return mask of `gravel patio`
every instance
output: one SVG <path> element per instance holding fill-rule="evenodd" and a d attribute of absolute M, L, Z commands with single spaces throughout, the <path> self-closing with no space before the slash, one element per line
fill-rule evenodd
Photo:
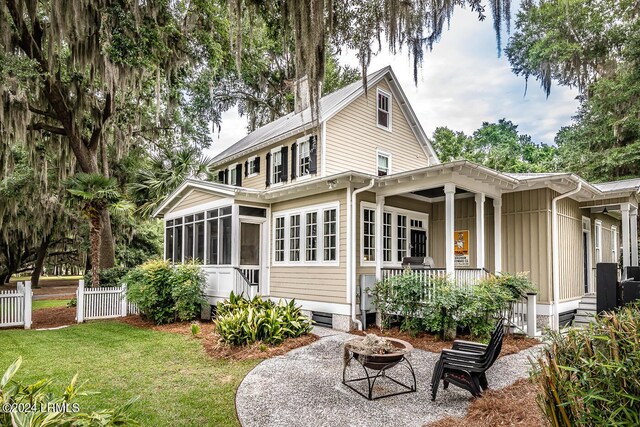
<path fill-rule="evenodd" d="M 240 422 L 244 427 L 266 426 L 417 426 L 449 416 L 464 416 L 471 397 L 469 393 L 452 385 L 447 391 L 440 388 L 435 402 L 430 401 L 430 388 L 431 374 L 439 354 L 415 349 L 410 357 L 417 379 L 417 392 L 370 401 L 342 385 L 342 346 L 345 341 L 352 339 L 353 335 L 316 327 L 313 332 L 323 338 L 310 345 L 294 350 L 285 355 L 265 360 L 253 369 L 244 379 L 238 389 L 236 397 L 236 407 Z M 501 357 L 488 372 L 489 388 L 503 388 L 528 375 L 529 365 L 527 356 L 536 351 L 535 347 L 517 354 Z M 402 377 L 403 371 L 399 370 L 398 375 Z"/>

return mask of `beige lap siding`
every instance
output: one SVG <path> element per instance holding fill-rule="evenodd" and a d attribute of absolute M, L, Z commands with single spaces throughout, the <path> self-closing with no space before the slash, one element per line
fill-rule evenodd
<path fill-rule="evenodd" d="M 171 209 L 168 213 L 179 211 L 191 208 L 207 203 L 216 201 L 221 199 L 223 197 L 215 196 L 208 192 L 201 190 L 195 189 L 181 200 L 176 203 Z"/>
<path fill-rule="evenodd" d="M 392 96 L 392 124 L 390 132 L 377 126 L 377 88 L 370 88 L 366 98 L 364 94 L 326 122 L 326 174 L 330 175 L 350 170 L 377 175 L 377 158 L 376 149 L 392 154 L 391 163 L 391 173 L 414 170 L 428 165 L 428 159 L 423 149 L 412 131 L 399 106 L 397 97 Z M 387 93 L 391 93 L 388 85 L 383 81 L 377 86 Z"/>
<path fill-rule="evenodd" d="M 339 190 L 289 201 L 272 204 L 272 218 L 279 212 L 295 209 L 303 210 L 309 207 L 335 202 L 339 202 L 338 228 L 338 265 L 324 266 L 320 263 L 316 265 L 295 266 L 294 262 L 291 266 L 279 265 L 273 262 L 273 233 L 271 233 L 270 280 L 271 296 L 277 298 L 293 298 L 312 301 L 331 303 L 346 303 L 347 290 L 346 283 L 346 223 L 347 219 L 346 198 L 346 190 Z M 318 238 L 322 238 L 320 232 Z"/>

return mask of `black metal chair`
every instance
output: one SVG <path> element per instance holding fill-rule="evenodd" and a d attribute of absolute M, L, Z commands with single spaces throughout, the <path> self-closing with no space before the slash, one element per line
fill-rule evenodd
<path fill-rule="evenodd" d="M 460 340 L 454 341 L 453 349 L 443 349 L 434 369 L 432 380 L 432 400 L 435 400 L 440 381 L 444 382 L 442 388 L 447 389 L 450 383 L 469 391 L 475 397 L 479 397 L 488 387 L 486 372 L 493 364 L 498 357 L 500 353 L 504 336 L 504 319 L 500 319 L 495 326 L 488 344 L 484 344 Z"/>

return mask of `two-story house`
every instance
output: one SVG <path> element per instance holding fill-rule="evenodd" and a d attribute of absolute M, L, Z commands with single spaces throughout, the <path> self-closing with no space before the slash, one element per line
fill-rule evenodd
<path fill-rule="evenodd" d="M 212 305 L 233 291 L 261 295 L 278 300 L 295 298 L 315 319 L 343 330 L 359 325 L 358 286 L 400 272 L 404 258 L 424 258 L 432 274 L 447 275 L 461 285 L 469 285 L 489 272 L 528 272 L 538 288 L 540 318 L 557 326 L 560 313 L 574 312 L 583 296 L 594 291 L 595 262 L 617 262 L 622 253 L 622 265 L 638 265 L 637 213 L 640 179 L 593 185 L 571 173 L 528 174 L 505 174 L 464 160 L 441 164 L 390 66 L 369 75 L 366 92 L 361 80 L 321 98 L 316 121 L 307 105 L 297 105 L 295 111 L 250 133 L 219 155 L 211 163 L 218 182 L 187 179 L 153 213 L 165 221 L 165 257 L 173 261 L 200 260 L 207 275 L 206 297 Z"/>

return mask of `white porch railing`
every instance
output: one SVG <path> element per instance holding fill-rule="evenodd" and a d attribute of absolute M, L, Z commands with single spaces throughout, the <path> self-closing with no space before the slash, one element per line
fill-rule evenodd
<path fill-rule="evenodd" d="M 507 326 L 512 328 L 514 332 L 524 333 L 530 337 L 534 337 L 538 335 L 537 328 L 537 313 L 536 309 L 537 297 L 536 293 L 530 293 L 511 304 L 511 305 L 508 311 L 503 314 L 507 322 Z"/>
<path fill-rule="evenodd" d="M 7 327 L 24 326 L 25 329 L 30 329 L 32 324 L 32 298 L 31 281 L 23 282 L 18 282 L 16 290 L 6 291 L 0 291 L 0 327 Z"/>
<path fill-rule="evenodd" d="M 480 280 L 490 275 L 488 271 L 484 269 L 474 268 L 459 268 L 454 270 L 454 275 L 453 280 L 456 285 L 466 287 L 475 285 Z M 410 267 L 411 272 L 416 276 L 421 278 L 426 284 L 430 279 L 439 278 L 447 278 L 448 276 L 445 268 Z M 382 268 L 382 278 L 384 279 L 405 273 L 405 268 Z"/>
<path fill-rule="evenodd" d="M 126 295 L 127 288 L 125 283 L 120 287 L 110 287 L 88 288 L 84 288 L 84 280 L 80 280 L 77 292 L 77 310 L 76 319 L 78 323 L 93 319 L 103 319 L 121 317 L 127 316 L 129 314 L 138 314 L 138 309 L 136 305 L 128 301 Z"/>

